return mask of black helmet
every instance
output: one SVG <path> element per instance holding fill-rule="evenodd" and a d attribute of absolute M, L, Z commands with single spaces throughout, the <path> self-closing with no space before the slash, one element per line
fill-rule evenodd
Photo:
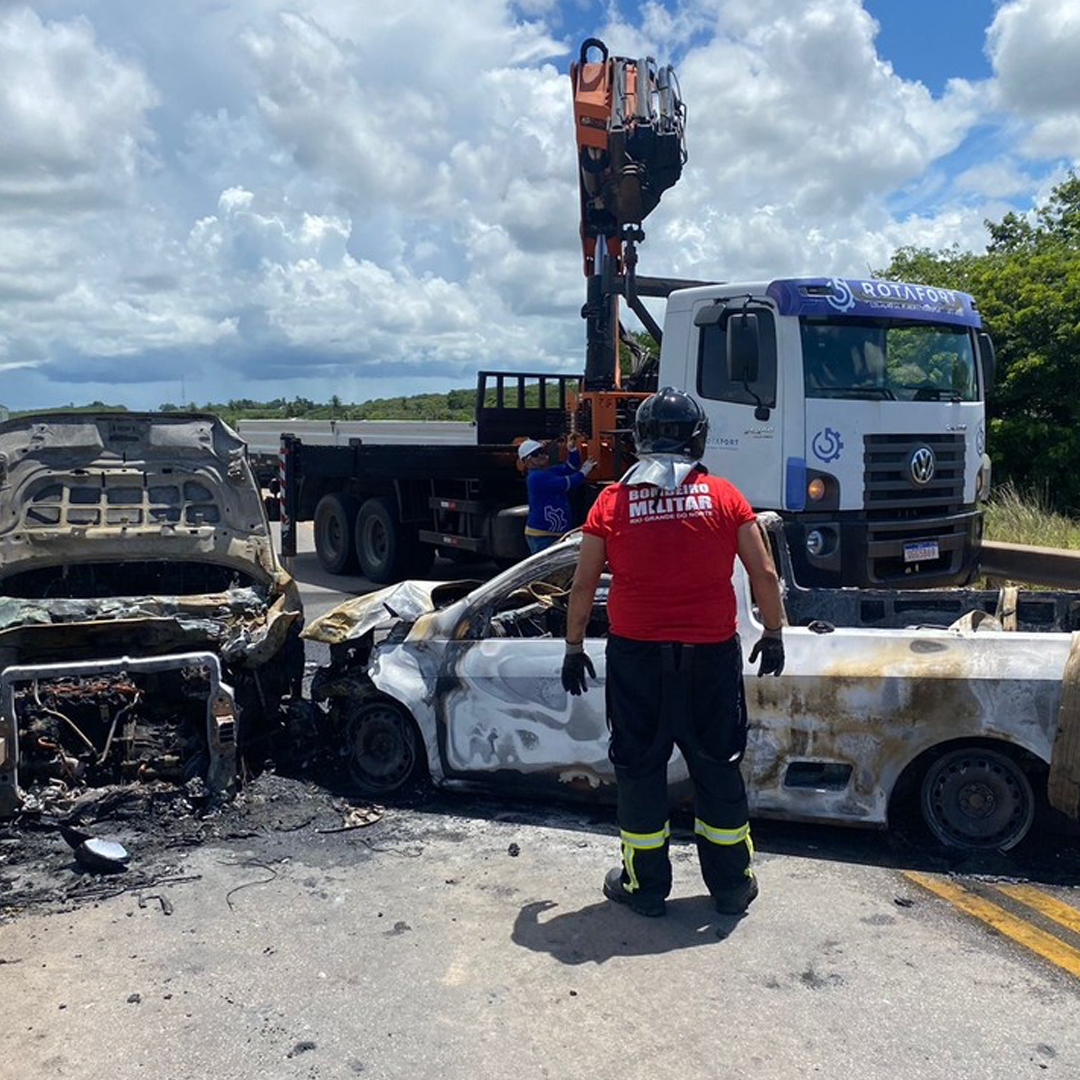
<path fill-rule="evenodd" d="M 708 419 L 701 405 L 687 393 L 672 387 L 664 387 L 643 401 L 637 411 L 634 423 L 634 438 L 636 451 L 639 455 L 663 453 L 680 454 L 694 460 L 700 459 L 704 455 L 708 426 Z"/>

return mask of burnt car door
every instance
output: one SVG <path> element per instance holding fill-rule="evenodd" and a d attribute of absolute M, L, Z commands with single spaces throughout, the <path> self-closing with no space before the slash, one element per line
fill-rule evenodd
<path fill-rule="evenodd" d="M 600 795 L 615 781 L 607 755 L 608 739 L 604 697 L 606 610 L 606 589 L 602 584 L 584 643 L 597 673 L 586 693 L 574 698 L 563 689 L 560 676 L 564 652 L 565 611 L 579 546 L 567 541 L 515 567 L 476 592 L 445 651 L 438 694 L 438 720 L 441 751 L 447 778 L 508 786 L 517 792 Z"/>

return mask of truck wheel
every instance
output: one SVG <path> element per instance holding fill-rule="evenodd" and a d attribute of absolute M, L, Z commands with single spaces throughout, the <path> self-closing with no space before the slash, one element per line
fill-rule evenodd
<path fill-rule="evenodd" d="M 396 517 L 391 499 L 383 497 L 373 497 L 363 502 L 356 519 L 355 543 L 361 571 L 370 581 L 380 584 L 388 584 L 401 579 L 408 554 L 408 538 Z"/>
<path fill-rule="evenodd" d="M 388 699 L 378 699 L 362 705 L 348 722 L 346 743 L 351 776 L 364 795 L 382 796 L 399 791 L 425 776 L 426 762 L 422 744 L 413 719 L 402 706 Z"/>
<path fill-rule="evenodd" d="M 1035 815 L 1036 801 L 1030 781 L 1017 762 L 1000 752 L 981 747 L 967 747 L 946 753 L 929 767 L 922 784 L 921 804 L 924 820 L 935 836 L 946 846 L 970 850 L 1009 850 L 1021 842 L 1030 829 Z"/>
<path fill-rule="evenodd" d="M 354 523 L 357 511 L 356 499 L 339 493 L 331 493 L 322 497 L 317 504 L 314 517 L 314 539 L 317 558 L 324 569 L 331 574 L 342 574 L 355 569 Z"/>

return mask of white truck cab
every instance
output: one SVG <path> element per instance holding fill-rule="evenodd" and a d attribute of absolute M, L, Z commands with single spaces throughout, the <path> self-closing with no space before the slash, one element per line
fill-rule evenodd
<path fill-rule="evenodd" d="M 993 378 L 993 348 L 971 295 L 952 290 L 872 279 L 794 278 L 760 282 L 711 285 L 671 292 L 666 305 L 659 382 L 684 388 L 696 395 L 711 418 L 705 465 L 734 482 L 756 509 L 781 513 L 800 584 L 868 587 L 952 585 L 966 582 L 974 572 L 982 525 L 981 503 L 989 491 L 990 465 L 986 452 L 985 393 Z"/>

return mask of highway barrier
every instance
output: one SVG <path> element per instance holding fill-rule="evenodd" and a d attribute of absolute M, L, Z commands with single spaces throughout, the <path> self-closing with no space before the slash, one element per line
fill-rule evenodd
<path fill-rule="evenodd" d="M 1059 549 L 995 542 L 984 542 L 981 546 L 981 572 L 986 577 L 1066 589 L 1080 589 L 1080 550 Z"/>

